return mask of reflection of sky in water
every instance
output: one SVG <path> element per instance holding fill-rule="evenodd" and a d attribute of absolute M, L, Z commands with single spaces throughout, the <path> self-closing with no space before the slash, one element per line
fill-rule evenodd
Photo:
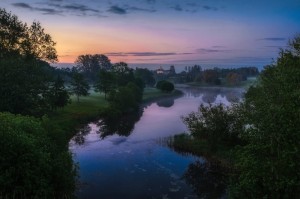
<path fill-rule="evenodd" d="M 94 124 L 90 124 L 91 132 L 84 137 L 85 142 L 81 145 L 76 145 L 73 140 L 70 143 L 70 149 L 74 154 L 75 161 L 79 162 L 80 168 L 80 178 L 81 188 L 78 192 L 79 198 L 112 198 L 116 199 L 121 198 L 195 198 L 191 187 L 181 178 L 189 165 L 200 159 L 193 156 L 183 156 L 174 152 L 168 148 L 157 144 L 157 139 L 177 134 L 187 130 L 179 117 L 185 115 L 197 109 L 201 103 L 205 103 L 205 99 L 214 99 L 213 103 L 219 103 L 230 104 L 227 98 L 229 94 L 239 97 L 243 94 L 241 89 L 192 89 L 184 89 L 185 94 L 183 97 L 174 100 L 174 105 L 170 107 L 157 106 L 157 103 L 153 103 L 144 109 L 144 113 L 140 119 L 135 125 L 133 132 L 127 137 L 115 135 L 109 136 L 104 139 L 100 140 L 100 136 L 96 133 L 99 128 Z"/>

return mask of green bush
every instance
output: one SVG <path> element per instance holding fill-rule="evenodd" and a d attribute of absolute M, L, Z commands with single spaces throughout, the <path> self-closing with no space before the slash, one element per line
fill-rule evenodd
<path fill-rule="evenodd" d="M 164 80 L 157 82 L 156 88 L 161 90 L 165 92 L 170 92 L 174 90 L 174 84 L 168 81 Z"/>
<path fill-rule="evenodd" d="M 74 189 L 74 181 L 73 164 L 71 156 L 68 152 L 61 152 L 57 150 L 53 140 L 48 135 L 49 133 L 40 120 L 32 117 L 28 117 L 6 113 L 0 113 L 0 149 L 1 153 L 0 160 L 0 189 L 1 197 L 8 198 L 54 198 L 64 196 L 72 196 Z"/>

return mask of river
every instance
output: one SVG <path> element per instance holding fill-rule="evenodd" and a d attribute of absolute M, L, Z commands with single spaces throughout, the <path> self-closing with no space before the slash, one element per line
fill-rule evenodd
<path fill-rule="evenodd" d="M 182 97 L 175 99 L 163 99 L 153 103 L 145 105 L 142 112 L 130 120 L 109 126 L 99 122 L 89 124 L 76 135 L 69 143 L 69 148 L 73 155 L 73 160 L 79 164 L 79 187 L 76 193 L 79 199 L 91 199 L 95 198 L 112 199 L 165 199 L 170 198 L 174 199 L 213 198 L 222 198 L 226 197 L 224 185 L 217 186 L 218 176 L 207 176 L 203 166 L 206 161 L 205 158 L 184 154 L 179 154 L 161 143 L 161 139 L 187 131 L 186 127 L 182 122 L 180 117 L 194 111 L 196 111 L 200 104 L 205 104 L 210 103 L 217 104 L 221 103 L 228 105 L 241 99 L 243 94 L 243 89 L 233 88 L 207 88 L 185 87 L 180 89 L 185 93 Z"/>

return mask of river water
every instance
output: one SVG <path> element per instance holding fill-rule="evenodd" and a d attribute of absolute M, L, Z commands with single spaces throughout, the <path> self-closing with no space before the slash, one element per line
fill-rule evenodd
<path fill-rule="evenodd" d="M 184 87 L 180 89 L 185 93 L 182 97 L 175 99 L 163 99 L 153 103 L 145 105 L 142 112 L 130 119 L 127 118 L 118 124 L 107 125 L 102 122 L 90 123 L 75 136 L 69 143 L 69 148 L 73 155 L 73 160 L 79 164 L 79 187 L 76 193 L 78 198 L 85 199 L 101 198 L 106 199 L 165 199 L 170 198 L 178 199 L 209 198 L 224 198 L 226 194 L 224 185 L 218 185 L 218 176 L 214 176 L 208 175 L 207 168 L 204 167 L 206 160 L 203 158 L 190 155 L 179 154 L 161 143 L 161 139 L 187 131 L 187 130 L 180 117 L 194 111 L 196 111 L 200 104 L 206 104 L 210 103 L 217 104 L 222 103 L 226 105 L 240 100 L 243 94 L 243 89 L 231 88 L 206 88 Z"/>

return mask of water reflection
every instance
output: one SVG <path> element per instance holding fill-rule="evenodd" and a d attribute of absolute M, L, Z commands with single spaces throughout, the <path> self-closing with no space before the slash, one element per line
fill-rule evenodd
<path fill-rule="evenodd" d="M 140 111 L 133 112 L 129 114 L 124 115 L 121 117 L 114 120 L 110 120 L 104 119 L 99 121 L 97 124 L 99 127 L 99 133 L 101 138 L 103 139 L 108 136 L 111 135 L 116 134 L 120 136 L 129 136 L 133 130 L 136 122 L 138 122 L 143 114 L 143 112 L 142 110 L 138 110 Z"/>
<path fill-rule="evenodd" d="M 183 89 L 187 97 L 193 97 L 197 98 L 201 97 L 202 101 L 206 103 L 216 103 L 218 96 L 221 98 L 226 98 L 225 100 L 231 103 L 234 103 L 239 101 L 242 99 L 244 91 L 244 89 L 240 88 L 206 88 L 190 87 L 188 87 Z"/>
<path fill-rule="evenodd" d="M 195 162 L 189 165 L 188 168 L 183 176 L 183 179 L 192 187 L 199 198 L 224 198 L 226 194 L 226 189 L 227 175 L 224 174 L 228 172 L 228 171 L 217 162 L 212 161 L 212 162 L 208 161 L 204 162 L 196 161 Z"/>
<path fill-rule="evenodd" d="M 85 136 L 91 132 L 91 126 L 89 125 L 85 126 L 84 128 L 80 129 L 80 130 L 73 138 L 74 142 L 79 145 L 83 145 L 85 142 Z"/>
<path fill-rule="evenodd" d="M 174 98 L 168 98 L 166 99 L 159 100 L 156 104 L 160 107 L 163 107 L 168 108 L 173 106 L 174 104 Z"/>

